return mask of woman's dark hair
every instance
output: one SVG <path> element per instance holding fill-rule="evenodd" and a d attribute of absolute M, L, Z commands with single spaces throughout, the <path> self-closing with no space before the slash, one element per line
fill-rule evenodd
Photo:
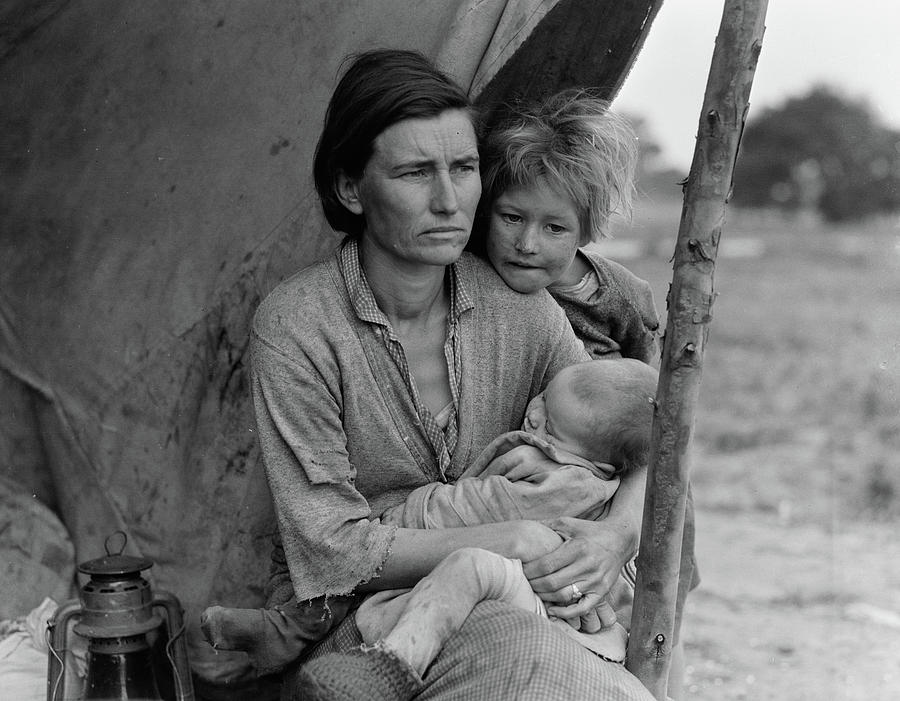
<path fill-rule="evenodd" d="M 420 53 L 404 50 L 378 49 L 349 57 L 349 63 L 330 100 L 315 155 L 313 171 L 315 185 L 328 223 L 336 230 L 358 237 L 365 227 L 364 216 L 355 214 L 346 209 L 337 197 L 337 178 L 341 173 L 351 178 L 359 178 L 372 154 L 374 140 L 387 128 L 405 119 L 435 117 L 449 109 L 464 109 L 474 118 L 472 104 L 465 92 Z"/>

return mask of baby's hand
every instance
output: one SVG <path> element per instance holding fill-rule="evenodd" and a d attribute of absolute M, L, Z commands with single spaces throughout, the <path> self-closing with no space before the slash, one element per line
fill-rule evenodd
<path fill-rule="evenodd" d="M 564 619 L 569 625 L 575 629 L 585 633 L 594 633 L 610 627 L 616 622 L 617 618 L 614 610 L 607 599 L 603 599 L 598 606 L 598 607 L 579 617 L 568 619 Z"/>

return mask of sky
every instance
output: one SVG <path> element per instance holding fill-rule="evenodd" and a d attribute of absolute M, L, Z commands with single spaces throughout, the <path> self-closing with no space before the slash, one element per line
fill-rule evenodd
<path fill-rule="evenodd" d="M 866 100 L 881 123 L 900 130 L 900 3 L 896 0 L 769 0 L 762 49 L 750 96 L 750 119 L 763 108 L 777 107 L 790 97 L 804 94 L 815 84 L 826 83 L 850 98 Z M 662 148 L 662 163 L 686 171 L 690 166 L 710 63 L 725 0 L 664 0 L 644 45 L 613 106 L 619 112 L 644 117 L 651 138 Z"/>

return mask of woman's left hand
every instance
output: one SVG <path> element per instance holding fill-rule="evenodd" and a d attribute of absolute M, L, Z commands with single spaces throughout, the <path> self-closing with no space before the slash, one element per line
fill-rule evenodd
<path fill-rule="evenodd" d="M 542 521 L 564 538 L 564 542 L 552 552 L 523 564 L 524 571 L 533 589 L 548 606 L 548 614 L 562 618 L 571 619 L 586 616 L 600 605 L 615 582 L 622 568 L 636 552 L 637 542 L 634 534 L 606 521 L 589 521 L 567 517 Z"/>

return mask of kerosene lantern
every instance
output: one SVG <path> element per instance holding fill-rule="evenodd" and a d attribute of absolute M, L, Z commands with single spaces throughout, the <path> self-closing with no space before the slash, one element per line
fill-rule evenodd
<path fill-rule="evenodd" d="M 153 565 L 151 560 L 123 555 L 127 537 L 119 530 L 105 541 L 106 556 L 79 564 L 77 569 L 91 578 L 80 590 L 80 598 L 62 604 L 49 624 L 48 701 L 64 701 L 66 690 L 66 658 L 70 624 L 73 620 L 72 632 L 88 640 L 87 675 L 79 699 L 99 701 L 135 701 L 175 699 L 179 701 L 193 701 L 194 695 L 184 633 L 185 629 L 181 606 L 174 594 L 163 591 L 153 592 L 141 573 Z M 114 555 L 110 550 L 110 541 L 117 535 L 121 536 L 122 546 Z M 164 649 L 168 664 L 159 664 L 162 637 L 166 632 L 168 636 Z"/>

